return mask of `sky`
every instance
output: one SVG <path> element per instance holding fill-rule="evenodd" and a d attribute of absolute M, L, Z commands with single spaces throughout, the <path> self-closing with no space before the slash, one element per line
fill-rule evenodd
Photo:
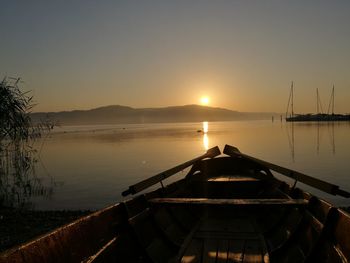
<path fill-rule="evenodd" d="M 124 105 L 139 108 L 194 104 L 199 104 L 203 95 L 208 97 L 210 106 L 221 107 L 241 111 L 286 112 L 291 81 L 294 81 L 294 111 L 298 113 L 316 112 L 316 89 L 318 87 L 324 110 L 328 108 L 332 85 L 335 85 L 335 112 L 350 113 L 350 1 L 304 1 L 300 0 L 286 1 L 281 0 L 217 1 L 204 0 L 114 1 L 31 1 L 1 0 L 0 17 L 0 77 L 21 77 L 23 90 L 31 90 L 37 105 L 33 111 L 57 111 L 77 109 L 88 109 L 106 105 Z"/>

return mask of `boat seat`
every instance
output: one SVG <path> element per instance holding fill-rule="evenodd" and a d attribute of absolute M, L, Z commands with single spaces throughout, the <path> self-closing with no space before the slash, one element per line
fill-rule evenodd
<path fill-rule="evenodd" d="M 211 177 L 209 177 L 204 180 L 199 180 L 192 184 L 188 190 L 192 196 L 186 196 L 189 197 L 195 197 L 200 198 L 204 197 L 209 198 L 218 198 L 222 199 L 227 198 L 253 198 L 259 190 L 261 191 L 264 180 L 250 176 L 238 174 L 232 175 L 221 174 Z"/>
<path fill-rule="evenodd" d="M 208 178 L 207 181 L 210 182 L 238 182 L 242 181 L 247 182 L 254 182 L 261 181 L 260 179 L 252 177 L 247 176 L 235 175 L 220 175 L 220 176 Z"/>
<path fill-rule="evenodd" d="M 147 201 L 153 204 L 179 205 L 204 205 L 227 206 L 283 206 L 304 206 L 308 204 L 308 201 L 304 199 L 220 199 L 198 198 L 155 198 Z"/>

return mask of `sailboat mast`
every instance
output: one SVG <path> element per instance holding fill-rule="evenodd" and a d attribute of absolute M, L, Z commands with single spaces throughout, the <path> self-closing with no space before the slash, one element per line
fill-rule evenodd
<path fill-rule="evenodd" d="M 319 99 L 318 88 L 316 88 L 316 95 L 317 99 L 316 97 L 317 101 L 317 112 L 315 113 L 319 114 Z"/>
<path fill-rule="evenodd" d="M 292 80 L 291 87 L 291 113 L 293 118 L 294 114 L 294 95 L 293 92 L 294 94 L 293 87 L 293 82 Z"/>
<path fill-rule="evenodd" d="M 332 95 L 332 115 L 334 115 L 334 86 L 333 84 Z"/>
<path fill-rule="evenodd" d="M 334 84 L 333 86 L 330 98 L 329 103 L 327 114 L 330 114 L 330 111 L 332 105 L 332 115 L 334 115 Z"/>
<path fill-rule="evenodd" d="M 288 118 L 289 111 L 291 105 L 291 115 L 289 117 L 293 117 L 294 113 L 293 106 L 293 82 L 292 80 L 291 88 L 288 100 L 286 114 L 286 118 Z"/>

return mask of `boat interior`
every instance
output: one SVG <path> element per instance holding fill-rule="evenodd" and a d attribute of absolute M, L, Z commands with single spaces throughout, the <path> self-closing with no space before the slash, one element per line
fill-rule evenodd
<path fill-rule="evenodd" d="M 13 256 L 26 260 L 13 262 L 64 262 L 114 262 L 290 262 L 350 262 L 350 218 L 348 214 L 326 202 L 296 187 L 277 179 L 268 168 L 252 160 L 233 155 L 200 160 L 194 163 L 185 178 L 165 186 L 161 185 L 159 189 L 147 193 L 141 192 L 137 196 L 97 212 L 59 229 L 41 238 L 17 248 L 21 253 L 11 252 Z"/>

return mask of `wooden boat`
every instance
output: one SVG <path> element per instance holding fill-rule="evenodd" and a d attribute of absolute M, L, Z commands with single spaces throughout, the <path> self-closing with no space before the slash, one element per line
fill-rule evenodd
<path fill-rule="evenodd" d="M 25 244 L 1 254 L 0 262 L 218 262 L 350 262 L 350 217 L 347 213 L 316 197 L 296 187 L 298 180 L 330 194 L 349 198 L 350 194 L 337 186 L 309 176 L 252 157 L 239 152 L 236 148 L 226 145 L 224 152 L 227 156 L 216 157 L 221 154 L 219 148 L 214 147 L 201 156 L 129 187 L 122 195 L 137 194 L 151 186 L 160 183 L 159 189 L 143 194 L 94 213 Z M 165 186 L 163 180 L 187 167 L 192 167 L 185 178 Z M 295 179 L 294 185 L 290 185 L 276 178 L 271 172 L 274 171 Z"/>

